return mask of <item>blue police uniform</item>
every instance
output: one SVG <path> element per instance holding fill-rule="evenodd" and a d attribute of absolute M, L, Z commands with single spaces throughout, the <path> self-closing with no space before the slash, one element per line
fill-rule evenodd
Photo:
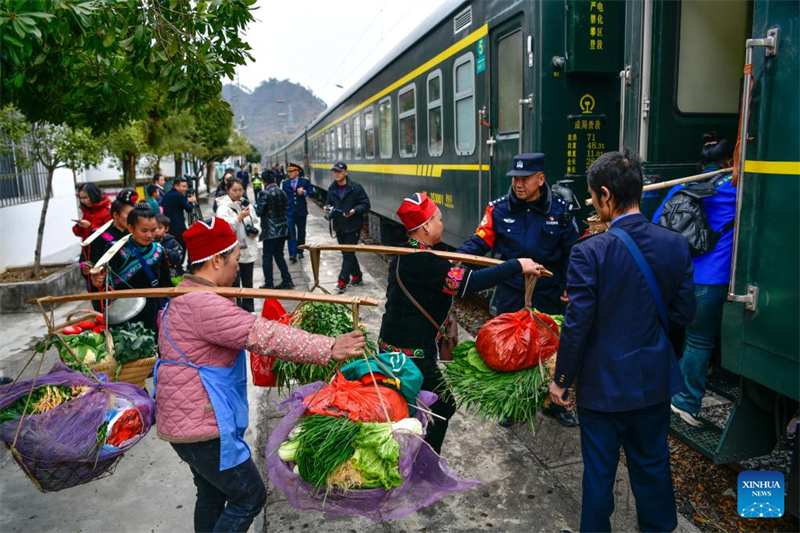
<path fill-rule="evenodd" d="M 681 373 L 666 330 L 659 317 L 658 305 L 642 271 L 621 239 L 612 233 L 604 233 L 584 239 L 573 248 L 566 280 L 569 301 L 561 334 L 554 381 L 563 388 L 569 388 L 577 379 L 577 401 L 581 432 L 581 446 L 584 465 L 581 531 L 610 531 L 610 517 L 614 508 L 614 487 L 620 448 L 625 448 L 630 479 L 635 497 L 639 524 L 641 531 L 672 531 L 677 522 L 667 443 L 670 417 L 670 397 L 682 388 Z M 695 312 L 693 266 L 687 242 L 682 235 L 651 223 L 640 213 L 618 217 L 611 226 L 628 234 L 651 269 L 669 321 L 682 325 L 689 323 Z"/>
<path fill-rule="evenodd" d="M 314 197 L 316 194 L 310 181 L 303 176 L 302 170 L 298 165 L 291 163 L 286 167 L 290 170 L 298 170 L 300 173 L 295 181 L 289 178 L 283 180 L 281 187 L 286 194 L 288 199 L 287 210 L 287 216 L 290 233 L 288 242 L 288 246 L 290 259 L 294 260 L 298 256 L 303 256 L 302 250 L 298 252 L 298 246 L 305 244 L 307 216 L 308 216 L 307 197 Z M 303 188 L 303 195 L 297 193 L 297 188 Z"/>
<path fill-rule="evenodd" d="M 484 216 L 475 234 L 462 244 L 457 252 L 482 256 L 489 252 L 501 259 L 530 258 L 543 265 L 554 274 L 553 278 L 541 278 L 537 281 L 531 304 L 540 311 L 551 314 L 561 314 L 561 297 L 570 250 L 580 235 L 572 212 L 573 206 L 561 197 L 552 193 L 546 182 L 542 187 L 539 199 L 533 202 L 521 202 L 510 188 L 508 194 L 489 203 Z M 518 275 L 498 286 L 495 292 L 495 303 L 498 314 L 518 311 L 524 307 L 524 276 Z M 528 176 L 544 169 L 544 155 L 537 153 L 516 155 L 514 159 L 514 169 L 507 175 L 514 176 Z"/>

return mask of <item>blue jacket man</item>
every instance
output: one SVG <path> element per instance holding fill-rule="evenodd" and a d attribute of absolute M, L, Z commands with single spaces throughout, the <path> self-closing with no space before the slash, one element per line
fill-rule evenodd
<path fill-rule="evenodd" d="M 577 400 L 584 467 L 581 531 L 610 531 L 610 519 L 614 506 L 613 486 L 621 447 L 625 449 L 632 488 L 636 499 L 639 526 L 641 531 L 673 531 L 677 521 L 667 442 L 670 419 L 670 397 L 681 389 L 683 381 L 667 332 L 667 320 L 684 325 L 692 319 L 695 309 L 692 261 L 687 243 L 681 234 L 651 223 L 639 211 L 643 180 L 637 157 L 610 151 L 597 159 L 588 170 L 588 183 L 594 206 L 603 221 L 611 222 L 611 231 L 581 240 L 572 250 L 567 275 L 568 305 L 561 334 L 551 398 L 558 405 L 567 405 L 566 390 L 577 381 Z M 633 254 L 638 253 L 645 266 L 639 264 Z"/>
<path fill-rule="evenodd" d="M 545 181 L 544 166 L 545 155 L 540 153 L 528 153 L 515 156 L 512 170 L 506 174 L 514 180 L 508 194 L 490 202 L 475 234 L 462 244 L 457 252 L 484 256 L 488 251 L 504 260 L 527 257 L 543 265 L 554 274 L 554 278 L 540 278 L 537 282 L 531 304 L 537 309 L 548 314 L 560 314 L 564 276 L 570 251 L 578 236 L 578 226 L 572 214 L 572 206 L 561 197 L 553 194 Z M 524 277 L 520 275 L 498 286 L 495 292 L 495 303 L 498 314 L 518 311 L 524 307 Z"/>
<path fill-rule="evenodd" d="M 303 250 L 298 250 L 298 246 L 305 244 L 306 234 L 306 225 L 308 213 L 307 198 L 317 196 L 310 181 L 304 177 L 302 169 L 299 165 L 290 162 L 287 166 L 288 177 L 282 182 L 281 187 L 288 197 L 287 214 L 290 233 L 288 244 L 290 261 L 295 262 L 298 257 L 303 258 Z"/>

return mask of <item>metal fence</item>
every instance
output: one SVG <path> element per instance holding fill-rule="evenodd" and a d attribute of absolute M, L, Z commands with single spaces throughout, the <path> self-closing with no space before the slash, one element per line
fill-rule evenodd
<path fill-rule="evenodd" d="M 2 207 L 43 200 L 46 188 L 47 171 L 38 161 L 33 164 L 21 164 L 25 161 L 30 161 L 31 156 L 27 139 L 20 143 L 13 143 L 7 139 L 0 139 L 0 190 L 0 207 Z"/>

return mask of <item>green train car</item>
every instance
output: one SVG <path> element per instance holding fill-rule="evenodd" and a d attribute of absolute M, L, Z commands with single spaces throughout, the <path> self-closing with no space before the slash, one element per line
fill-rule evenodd
<path fill-rule="evenodd" d="M 303 162 L 314 186 L 325 192 L 332 180 L 329 168 L 336 159 L 348 162 L 351 177 L 364 186 L 372 201 L 371 228 L 386 240 L 400 199 L 416 191 L 426 191 L 442 209 L 446 223 L 445 243 L 456 247 L 473 233 L 488 201 L 506 193 L 510 184 L 505 174 L 515 152 L 544 151 L 548 183 L 568 179 L 581 204 L 587 195 L 585 175 L 594 158 L 606 151 L 628 148 L 642 155 L 648 184 L 696 174 L 703 132 L 716 131 L 721 138 L 736 139 L 744 86 L 750 112 L 744 132 L 744 171 L 741 176 L 734 276 L 724 322 L 721 378 L 712 379 L 709 387 L 732 399 L 734 409 L 724 432 L 709 423 L 696 431 L 675 422 L 674 432 L 720 463 L 734 461 L 771 451 L 797 406 L 800 309 L 798 249 L 800 164 L 798 73 L 798 2 L 775 0 L 487 0 L 445 4 L 386 58 L 307 127 L 303 134 L 269 157 L 269 163 Z M 665 191 L 647 193 L 642 204 L 646 213 L 653 213 Z M 752 90 L 742 75 L 746 49 L 752 51 Z M 757 44 L 772 35 L 772 47 Z M 590 214 L 586 207 L 577 213 L 582 220 Z"/>

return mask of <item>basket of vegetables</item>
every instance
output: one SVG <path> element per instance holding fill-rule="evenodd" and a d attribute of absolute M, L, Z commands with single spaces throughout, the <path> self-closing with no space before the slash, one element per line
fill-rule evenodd
<path fill-rule="evenodd" d="M 425 423 L 421 410 L 412 418 L 404 418 L 398 421 L 365 422 L 346 415 L 338 416 L 310 413 L 308 407 L 327 385 L 323 381 L 298 387 L 280 407 L 287 412 L 270 435 L 266 449 L 267 472 L 273 485 L 284 493 L 289 503 L 296 509 L 322 511 L 328 516 L 360 515 L 375 521 L 394 519 L 406 516 L 449 495 L 465 491 L 479 482 L 460 479 L 450 472 L 445 462 L 423 439 Z M 435 401 L 436 394 L 420 390 L 418 399 L 427 406 Z M 376 404 L 373 409 L 382 410 Z"/>
<path fill-rule="evenodd" d="M 337 304 L 317 302 L 304 302 L 296 307 L 294 311 L 281 318 L 281 322 L 314 334 L 336 337 L 353 331 L 353 312 L 343 304 Z M 325 366 L 302 364 L 276 359 L 272 366 L 272 372 L 275 376 L 279 388 L 285 387 L 290 391 L 293 386 L 328 380 L 334 375 L 334 361 Z M 366 329 L 363 325 L 359 325 L 359 329 L 364 333 L 367 346 L 366 353 L 371 354 L 377 353 L 377 343 L 368 336 Z"/>
<path fill-rule="evenodd" d="M 47 343 L 38 347 L 39 352 L 53 344 L 58 348 L 61 360 L 70 368 L 80 371 L 88 367 L 91 371 L 106 373 L 115 381 L 127 382 L 143 387 L 145 379 L 150 375 L 157 358 L 157 346 L 154 334 L 140 323 L 126 323 L 109 329 L 104 325 L 102 314 L 86 311 L 75 319 L 73 314 L 67 317 L 67 326 L 62 327 L 60 340 L 52 335 Z"/>
<path fill-rule="evenodd" d="M 31 380 L 19 382 L 0 390 L 0 439 L 11 449 L 14 460 L 41 492 L 53 492 L 85 483 L 111 474 L 122 455 L 144 437 L 154 422 L 154 403 L 145 391 L 128 383 L 102 383 L 95 374 L 88 375 L 73 370 L 58 362 L 49 373 Z"/>
<path fill-rule="evenodd" d="M 564 317 L 557 315 L 548 315 L 525 309 L 516 313 L 502 314 L 486 323 L 479 332 L 476 341 L 464 341 L 453 350 L 453 362 L 445 366 L 443 374 L 448 390 L 458 405 L 487 420 L 508 419 L 528 423 L 533 433 L 535 415 L 548 400 L 549 383 L 554 373 L 559 331 Z"/>

